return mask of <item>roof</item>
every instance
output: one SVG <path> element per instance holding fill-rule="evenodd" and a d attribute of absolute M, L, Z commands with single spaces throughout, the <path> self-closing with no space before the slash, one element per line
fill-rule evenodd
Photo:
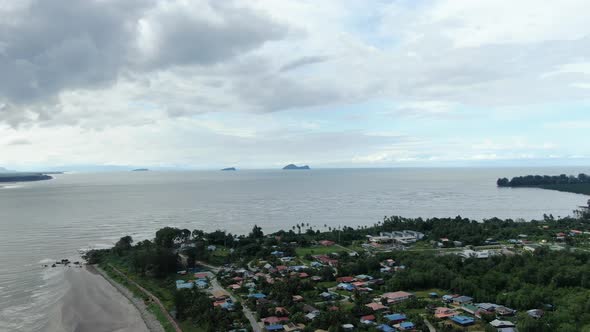
<path fill-rule="evenodd" d="M 507 327 L 515 327 L 515 324 L 509 321 L 503 321 L 496 319 L 490 322 L 490 324 L 494 327 L 498 328 Z"/>
<path fill-rule="evenodd" d="M 365 305 L 365 306 L 370 308 L 375 311 L 387 309 L 387 307 L 380 303 L 373 302 L 371 303 Z"/>
<path fill-rule="evenodd" d="M 376 319 L 374 315 L 365 315 L 367 316 L 362 316 L 360 320 L 363 321 L 374 321 Z"/>
<path fill-rule="evenodd" d="M 265 298 L 266 296 L 265 294 L 259 293 L 255 293 L 253 294 L 249 294 L 248 297 L 251 298 L 257 298 L 255 299 Z"/>
<path fill-rule="evenodd" d="M 402 291 L 399 291 L 395 292 L 384 293 L 382 296 L 382 297 L 393 300 L 400 299 L 402 299 L 414 296 L 412 293 L 410 293 Z"/>
<path fill-rule="evenodd" d="M 384 318 L 390 321 L 401 321 L 407 319 L 406 315 L 397 313 L 392 314 L 386 315 L 385 314 Z"/>
<path fill-rule="evenodd" d="M 384 332 L 394 332 L 395 330 L 395 329 L 386 324 L 382 324 L 378 326 L 377 325 L 377 330 L 378 329 Z"/>
<path fill-rule="evenodd" d="M 414 324 L 411 322 L 402 322 L 400 325 L 401 328 L 405 329 L 409 329 L 414 328 Z"/>
<path fill-rule="evenodd" d="M 454 298 L 453 301 L 456 302 L 463 303 L 470 302 L 474 301 L 472 300 L 474 299 L 468 296 L 461 296 Z"/>
<path fill-rule="evenodd" d="M 274 325 L 269 325 L 264 328 L 268 331 L 276 331 L 283 330 L 283 325 L 277 324 L 272 324 Z"/>
<path fill-rule="evenodd" d="M 473 318 L 465 316 L 459 315 L 460 316 L 455 316 L 451 318 L 451 320 L 461 325 L 467 325 L 472 324 L 476 321 Z"/>

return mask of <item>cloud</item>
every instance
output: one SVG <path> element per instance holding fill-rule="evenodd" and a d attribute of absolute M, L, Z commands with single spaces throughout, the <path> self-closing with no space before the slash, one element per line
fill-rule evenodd
<path fill-rule="evenodd" d="M 23 138 L 17 138 L 9 141 L 4 145 L 9 146 L 27 145 L 31 145 L 32 143 L 29 139 Z"/>
<path fill-rule="evenodd" d="M 280 72 L 284 72 L 296 69 L 305 66 L 313 64 L 321 63 L 326 61 L 330 58 L 326 56 L 304 56 L 297 59 L 287 63 L 280 68 Z"/>

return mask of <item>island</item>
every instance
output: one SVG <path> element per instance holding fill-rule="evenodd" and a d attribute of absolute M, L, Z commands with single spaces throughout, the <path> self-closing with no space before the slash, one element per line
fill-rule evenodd
<path fill-rule="evenodd" d="M 40 173 L 30 173 L 16 172 L 14 173 L 0 173 L 0 182 L 25 182 L 36 181 L 49 180 L 54 178 L 46 174 Z"/>
<path fill-rule="evenodd" d="M 234 167 L 228 167 L 230 168 L 224 168 L 220 170 L 222 171 L 236 171 L 236 168 Z"/>
<path fill-rule="evenodd" d="M 134 169 L 131 171 L 136 172 L 145 172 L 150 170 L 146 168 L 137 168 L 139 169 Z"/>
<path fill-rule="evenodd" d="M 589 195 L 590 195 L 590 176 L 581 172 L 578 176 L 562 174 L 557 176 L 539 175 L 531 175 L 514 177 L 510 180 L 507 178 L 501 178 L 497 180 L 497 187 L 530 187 L 553 190 Z"/>
<path fill-rule="evenodd" d="M 298 166 L 294 164 L 290 164 L 283 167 L 283 170 L 308 170 L 311 168 L 307 165 L 301 166 Z"/>

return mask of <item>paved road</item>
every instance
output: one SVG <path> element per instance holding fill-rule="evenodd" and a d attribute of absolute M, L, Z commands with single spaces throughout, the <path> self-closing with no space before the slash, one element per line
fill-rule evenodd
<path fill-rule="evenodd" d="M 253 312 L 244 305 L 243 301 L 242 301 L 243 312 L 245 316 L 248 320 L 254 332 L 262 332 L 262 328 L 258 323 Z M 220 285 L 215 275 L 211 272 L 207 272 L 210 280 L 211 280 L 211 291 L 220 290 L 225 291 L 229 295 L 231 299 L 234 303 L 238 301 L 232 294 L 232 293 L 228 291 Z M 220 267 L 215 266 L 202 262 L 198 261 L 195 263 L 206 267 L 212 271 L 216 273 L 220 270 Z"/>
<path fill-rule="evenodd" d="M 430 332 L 436 332 L 436 330 L 432 324 L 426 319 L 424 319 L 424 322 L 428 328 Z"/>

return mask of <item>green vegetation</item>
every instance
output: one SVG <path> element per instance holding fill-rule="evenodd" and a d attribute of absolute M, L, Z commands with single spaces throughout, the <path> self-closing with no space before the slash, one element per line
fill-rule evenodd
<path fill-rule="evenodd" d="M 536 187 L 544 189 L 556 190 L 566 192 L 576 193 L 590 195 L 590 176 L 582 173 L 577 176 L 572 175 L 568 176 L 564 174 L 557 176 L 550 176 L 532 175 L 515 177 L 510 180 L 506 178 L 501 178 L 497 180 L 497 185 L 500 187 Z"/>
<path fill-rule="evenodd" d="M 388 306 L 391 312 L 404 312 L 419 330 L 424 330 L 423 317 L 428 318 L 443 331 L 453 331 L 456 327 L 434 318 L 430 307 L 443 305 L 439 299 L 432 299 L 424 296 L 434 289 L 438 294 L 453 293 L 471 296 L 478 302 L 498 303 L 519 311 L 512 319 L 521 331 L 582 331 L 590 329 L 590 252 L 586 251 L 589 243 L 590 216 L 588 207 L 579 209 L 575 217 L 557 218 L 550 216 L 529 222 L 494 219 L 478 222 L 460 217 L 439 219 L 389 217 L 369 227 L 345 227 L 321 232 L 308 224 L 298 224 L 290 230 L 267 235 L 256 225 L 248 235 L 237 236 L 218 230 L 210 233 L 166 227 L 157 232 L 154 240 L 134 244 L 132 237 L 122 237 L 111 250 L 98 250 L 88 253 L 87 260 L 91 263 L 98 263 L 106 269 L 112 264 L 161 299 L 169 311 L 173 311 L 187 331 L 231 330 L 248 326 L 237 302 L 234 311 L 225 311 L 214 306 L 210 296 L 197 288 L 176 290 L 174 280 L 192 278 L 176 275 L 177 270 L 194 268 L 198 261 L 229 265 L 218 274 L 219 281 L 226 286 L 238 284 L 246 276 L 235 271 L 252 265 L 268 265 L 263 278 L 247 280 L 256 286 L 236 287 L 235 294 L 261 318 L 271 316 L 278 306 L 286 308 L 291 322 L 306 324 L 306 330 L 325 329 L 351 322 L 361 330 L 372 329 L 358 324 L 360 316 L 372 313 L 366 305 L 381 294 L 402 290 L 415 292 L 417 298 Z M 369 251 L 362 249 L 367 235 L 410 229 L 424 233 L 426 237 L 411 250 Z M 502 253 L 485 259 L 459 257 L 456 252 L 433 247 L 442 237 L 476 246 L 492 242 L 511 243 Z M 371 275 L 377 282 L 371 284 L 371 291 L 335 289 L 338 277 L 355 276 L 362 274 Z M 278 271 L 279 266 L 291 268 L 302 262 L 318 262 L 312 255 L 323 255 L 335 268 L 326 263 L 316 268 L 305 266 L 295 271 Z M 551 251 L 549 245 L 527 250 L 512 248 L 514 243 L 522 246 L 524 242 L 553 243 L 559 237 L 561 251 Z M 305 318 L 305 305 L 316 307 L 322 313 L 311 321 Z M 546 313 L 542 318 L 532 319 L 525 312 L 531 309 L 544 309 Z M 487 317 L 465 330 L 488 330 Z M 253 292 L 265 294 L 265 301 L 246 296 Z M 383 270 L 384 262 L 394 262 L 396 269 Z M 333 299 L 327 300 L 320 295 L 327 292 L 335 294 Z M 336 245 L 322 247 L 323 240 L 334 241 Z M 348 255 L 349 248 L 356 250 L 359 256 Z M 305 302 L 293 298 L 301 295 Z M 293 260 L 280 258 L 298 256 Z M 314 281 L 312 276 L 322 281 Z"/>

